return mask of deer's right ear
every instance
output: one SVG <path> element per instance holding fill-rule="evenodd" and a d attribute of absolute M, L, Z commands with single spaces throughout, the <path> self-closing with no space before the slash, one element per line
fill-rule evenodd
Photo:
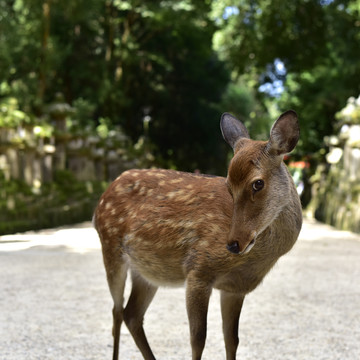
<path fill-rule="evenodd" d="M 223 137 L 228 144 L 235 150 L 235 145 L 237 141 L 241 138 L 250 138 L 250 137 L 246 128 L 241 122 L 229 113 L 224 113 L 221 117 L 220 126 Z"/>
<path fill-rule="evenodd" d="M 295 147 L 298 141 L 300 136 L 300 132 L 297 114 L 294 110 L 289 110 L 282 114 L 277 120 L 274 124 L 271 130 L 270 134 L 270 138 L 267 146 L 268 150 L 278 155 L 283 155 L 292 151 Z"/>

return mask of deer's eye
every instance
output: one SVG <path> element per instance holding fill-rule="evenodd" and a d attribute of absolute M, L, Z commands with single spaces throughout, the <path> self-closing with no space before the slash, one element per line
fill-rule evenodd
<path fill-rule="evenodd" d="M 260 179 L 255 181 L 254 181 L 252 185 L 253 190 L 256 192 L 261 191 L 259 190 L 263 189 L 264 185 L 264 181 Z"/>

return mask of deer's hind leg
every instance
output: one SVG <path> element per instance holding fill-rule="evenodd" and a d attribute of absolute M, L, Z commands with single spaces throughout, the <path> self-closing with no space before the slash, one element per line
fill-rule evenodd
<path fill-rule="evenodd" d="M 135 272 L 131 272 L 132 278 L 132 290 L 127 304 L 124 311 L 124 320 L 137 346 L 141 352 L 145 360 L 156 360 L 149 345 L 144 331 L 143 324 L 144 315 L 154 296 L 158 288 L 148 282 Z"/>
<path fill-rule="evenodd" d="M 113 327 L 112 331 L 114 340 L 113 351 L 113 360 L 118 360 L 119 354 L 120 333 L 121 325 L 123 321 L 123 316 L 124 308 L 123 308 L 125 284 L 127 276 L 128 265 L 124 259 L 120 256 L 115 258 L 114 254 L 106 253 L 103 246 L 103 253 L 104 263 L 106 271 L 108 283 L 110 291 L 114 304 L 112 313 L 113 315 Z"/>

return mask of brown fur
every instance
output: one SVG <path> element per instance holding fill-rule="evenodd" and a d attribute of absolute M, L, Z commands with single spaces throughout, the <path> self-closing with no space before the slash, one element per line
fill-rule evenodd
<path fill-rule="evenodd" d="M 281 158 L 269 151 L 269 143 L 242 138 L 234 147 L 235 155 L 230 164 L 227 179 L 220 177 L 210 177 L 168 170 L 134 170 L 126 171 L 114 181 L 100 199 L 94 218 L 95 225 L 101 240 L 104 260 L 109 286 L 114 302 L 114 359 L 118 358 L 119 335 L 121 322 L 125 321 L 145 359 L 154 359 L 142 327 L 143 316 L 155 293 L 158 286 L 181 285 L 186 282 L 187 289 L 186 297 L 193 359 L 200 359 L 206 339 L 206 316 L 209 297 L 213 288 L 221 290 L 221 303 L 227 359 L 235 359 L 238 340 L 237 330 L 242 303 L 245 295 L 256 288 L 281 255 L 289 251 L 296 241 L 302 222 L 300 202 L 292 180 Z M 128 268 L 130 268 L 133 281 L 133 290 L 127 305 L 123 310 L 123 291 Z M 252 183 L 261 178 L 265 184 L 261 191 L 254 192 Z M 227 251 L 227 246 L 235 242 L 239 244 L 240 255 Z M 256 239 L 255 246 L 246 253 L 252 239 Z"/>

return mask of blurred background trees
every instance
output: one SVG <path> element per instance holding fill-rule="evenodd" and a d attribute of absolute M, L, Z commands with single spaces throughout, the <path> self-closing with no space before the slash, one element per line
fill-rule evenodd
<path fill-rule="evenodd" d="M 166 164 L 186 170 L 224 171 L 222 141 L 219 136 L 218 121 L 221 111 L 232 111 L 247 124 L 254 136 L 264 136 L 273 120 L 281 111 L 292 108 L 300 113 L 303 134 L 299 153 L 305 154 L 317 151 L 321 145 L 323 137 L 332 133 L 335 113 L 343 107 L 349 97 L 360 93 L 360 33 L 359 0 L 293 0 L 285 3 L 280 0 L 209 0 L 205 1 L 189 0 L 177 1 L 99 0 L 0 0 L 0 48 L 0 97 L 15 97 L 22 111 L 32 117 L 41 116 L 46 105 L 54 100 L 56 93 L 61 92 L 69 104 L 79 109 L 79 122 L 83 125 L 97 125 L 100 118 L 107 118 L 113 124 L 120 125 L 135 142 L 144 131 L 143 118 L 151 119 L 148 133 L 157 157 Z"/>
<path fill-rule="evenodd" d="M 113 124 L 121 125 L 134 142 L 144 131 L 143 118 L 152 119 L 149 134 L 158 158 L 167 164 L 189 170 L 196 168 L 217 170 L 224 169 L 224 158 L 219 157 L 221 144 L 218 128 L 219 111 L 217 107 L 229 79 L 229 73 L 212 48 L 212 37 L 216 27 L 214 21 L 210 18 L 211 2 L 197 1 L 80 1 L 63 1 L 18 0 L 14 1 L 1 1 L 2 26 L 1 96 L 12 95 L 18 99 L 21 108 L 37 116 L 41 115 L 45 105 L 53 100 L 56 93 L 61 92 L 67 102 L 78 108 L 81 104 L 81 122 L 85 125 L 90 123 L 97 124 L 100 118 L 107 118 Z"/>
<path fill-rule="evenodd" d="M 345 105 L 348 98 L 360 93 L 360 64 L 358 60 L 360 55 L 360 1 L 316 0 L 312 1 L 302 0 L 285 1 L 278 0 L 230 1 L 217 1 L 216 15 L 221 22 L 221 30 L 215 35 L 216 47 L 221 57 L 231 64 L 233 72 L 239 77 L 248 78 L 247 84 L 255 90 L 260 103 L 266 107 L 266 113 L 273 115 L 270 109 L 283 109 L 292 108 L 300 114 L 302 134 L 299 151 L 304 154 L 316 152 L 322 145 L 324 136 L 332 133 L 335 120 L 334 115 Z"/>
<path fill-rule="evenodd" d="M 347 99 L 360 93 L 360 0 L 205 0 L 77 0 L 0 0 L 0 127 L 16 127 L 20 124 L 36 124 L 38 132 L 52 133 L 49 110 L 61 93 L 69 109 L 67 116 L 67 129 L 78 134 L 96 132 L 103 140 L 112 138 L 117 128 L 129 142 L 135 157 L 142 151 L 145 161 L 138 165 L 145 166 L 154 165 L 188 171 L 199 170 L 223 175 L 226 171 L 228 149 L 221 137 L 218 124 L 222 112 L 230 111 L 246 124 L 253 138 L 266 138 L 272 123 L 281 112 L 291 108 L 299 113 L 302 133 L 300 143 L 292 157 L 300 159 L 317 159 L 324 154 L 324 137 L 338 132 L 336 114 L 346 105 Z"/>

